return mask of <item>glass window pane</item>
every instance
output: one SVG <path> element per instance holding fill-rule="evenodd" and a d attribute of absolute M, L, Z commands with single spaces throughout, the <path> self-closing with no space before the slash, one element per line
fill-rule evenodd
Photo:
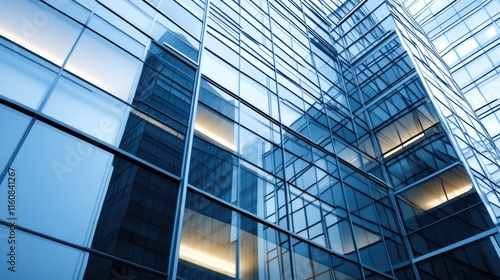
<path fill-rule="evenodd" d="M 291 186 L 290 187 L 290 202 L 292 214 L 293 227 L 293 231 L 303 237 L 326 247 L 325 235 L 323 229 L 319 201 L 314 197 Z"/>
<path fill-rule="evenodd" d="M 240 97 L 248 102 L 260 110 L 270 115 L 269 100 L 269 91 L 264 87 L 258 84 L 254 81 L 244 75 L 240 75 Z"/>
<path fill-rule="evenodd" d="M 424 136 L 423 131 L 436 124 L 438 120 L 435 116 L 435 112 L 426 106 L 428 105 L 423 105 L 404 115 L 377 132 L 377 137 L 384 156 L 387 157 L 397 152 L 403 148 L 415 142 Z"/>
<path fill-rule="evenodd" d="M 46 93 L 49 87 L 56 76 L 56 69 L 49 68 L 40 63 L 40 59 L 28 54 L 25 56 L 20 53 L 16 52 L 11 49 L 12 45 L 0 38 L 0 77 L 2 77 L 2 81 L 0 84 L 0 94 L 30 107 L 35 109 L 39 106 L 42 99 Z"/>
<path fill-rule="evenodd" d="M 165 275 L 152 273 L 148 271 L 142 270 L 124 263 L 105 258 L 69 247 L 56 242 L 27 233 L 17 229 L 16 232 L 16 244 L 18 244 L 15 249 L 16 259 L 15 272 L 9 271 L 9 263 L 0 270 L 0 275 L 1 279 L 21 280 L 30 279 L 74 279 L 119 279 L 123 280 L 140 279 L 146 279 L 157 280 L 166 279 Z M 3 225 L 0 225 L 0 236 L 10 236 L 10 229 Z M 10 248 L 3 245 L 0 249 L 0 253 L 4 256 L 10 253 Z M 51 258 L 47 257 L 47 252 L 50 252 Z"/>
<path fill-rule="evenodd" d="M 195 126 L 195 131 L 209 139 L 210 141 L 224 149 L 228 149 L 230 151 L 238 151 L 238 126 L 230 120 L 227 119 L 201 104 L 197 108 Z"/>
<path fill-rule="evenodd" d="M 185 134 L 187 130 L 187 125 L 190 116 L 193 82 L 195 71 L 180 60 L 157 45 L 151 43 L 150 51 L 147 55 L 146 64 L 142 72 L 132 104 L 141 110 L 132 110 L 128 118 L 120 147 L 158 166 L 176 174 L 180 174 L 184 147 Z"/>
<path fill-rule="evenodd" d="M 18 1 L 2 1 L 0 9 L 0 18 L 2 18 L 0 25 L 0 34 L 5 37 L 35 53 L 60 66 L 62 65 L 79 34 L 82 28 L 80 25 L 38 1 L 31 1 L 22 0 Z"/>
<path fill-rule="evenodd" d="M 146 32 L 149 32 L 152 22 L 151 16 L 154 15 L 154 10 L 153 10 L 145 5 L 147 8 L 146 12 L 139 8 L 137 4 L 133 4 L 128 1 L 108 1 L 104 2 L 99 2 L 98 1 L 99 5 L 103 5 L 125 19 L 130 22 L 135 26 Z M 97 11 L 98 9 L 101 16 L 100 6 L 97 6 Z"/>
<path fill-rule="evenodd" d="M 47 3 L 80 23 L 85 24 L 86 20 L 87 20 L 91 13 L 90 9 L 86 8 L 84 3 L 80 3 L 83 1 L 75 1 L 55 0 L 48 0 L 44 3 Z M 91 8 L 93 7 L 88 7 Z"/>
<path fill-rule="evenodd" d="M 76 128 L 97 138 L 113 145 L 118 145 L 125 115 L 126 107 L 104 93 L 96 89 L 91 90 L 89 86 L 80 84 L 72 80 L 68 77 L 61 77 L 42 110 L 43 112 Z"/>
<path fill-rule="evenodd" d="M 498 245 L 492 237 L 487 237 L 479 240 L 435 256 L 418 263 L 417 268 L 420 274 L 420 279 L 473 279 L 496 279 L 500 278 L 500 269 L 498 265 Z M 445 267 L 448 269 L 443 269 Z"/>
<path fill-rule="evenodd" d="M 296 277 L 298 279 L 332 279 L 332 271 L 330 265 L 330 255 L 326 252 L 320 249 L 307 244 L 296 239 L 293 239 L 294 260 Z"/>
<path fill-rule="evenodd" d="M 472 185 L 466 174 L 464 172 L 463 167 L 457 167 L 438 176 L 415 187 L 405 191 L 401 195 L 405 201 L 420 212 L 421 211 L 429 211 L 434 208 L 437 207 L 454 198 L 464 194 L 472 190 Z M 414 215 L 409 215 L 409 213 L 403 213 L 403 217 L 406 219 L 412 219 Z"/>
<path fill-rule="evenodd" d="M 186 10 L 183 6 L 176 2 L 171 0 L 162 1 L 160 8 L 172 21 L 178 23 L 194 37 L 199 40 L 201 32 L 201 28 L 202 24 L 195 16 Z"/>
<path fill-rule="evenodd" d="M 188 193 L 186 202 L 179 256 L 179 265 L 178 276 L 185 279 L 210 279 L 209 275 L 213 275 L 214 279 L 235 279 L 236 275 L 236 251 L 237 229 L 234 225 L 236 224 L 238 216 L 233 212 L 202 197 Z"/>
<path fill-rule="evenodd" d="M 247 127 L 253 132 L 262 137 L 275 143 L 280 143 L 279 131 L 279 127 L 259 113 L 247 106 L 241 103 L 240 108 L 240 121 L 241 125 Z"/>
<path fill-rule="evenodd" d="M 0 170 L 4 169 L 12 154 L 16 148 L 28 125 L 30 120 L 31 119 L 27 116 L 2 105 L 0 105 L 0 127 L 4 133 L 0 133 L 0 141 L 1 145 L 0 154 Z"/>
<path fill-rule="evenodd" d="M 13 163 L 16 169 L 16 197 L 17 197 L 15 214 L 17 225 L 78 245 L 95 249 L 161 271 L 166 271 L 172 235 L 171 223 L 167 223 L 175 212 L 177 192 L 177 183 L 125 161 L 83 141 L 71 137 L 44 124 L 36 122 L 31 130 Z M 7 197 L 7 176 L 2 183 L 0 195 Z M 0 200 L 0 207 L 7 209 L 7 200 Z"/>
<path fill-rule="evenodd" d="M 382 236 L 377 232 L 372 231 L 363 227 L 354 224 L 353 228 L 357 246 L 359 250 L 360 256 L 364 264 L 378 270 L 386 273 L 390 273 L 390 265 L 385 245 L 383 242 Z M 370 224 L 372 226 L 374 225 Z"/>
<path fill-rule="evenodd" d="M 119 98 L 125 101 L 129 101 L 130 94 L 136 81 L 141 64 L 139 60 L 107 41 L 103 38 L 89 30 L 85 30 L 78 42 L 70 57 L 65 69 Z"/>
<path fill-rule="evenodd" d="M 340 208 L 333 208 L 323 205 L 324 215 L 324 219 L 329 239 L 329 246 L 332 250 L 349 258 L 355 260 L 357 259 L 353 237 L 350 223 L 347 219 L 347 211 Z"/>
<path fill-rule="evenodd" d="M 237 70 L 210 52 L 206 50 L 201 69 L 202 73 L 216 82 L 227 89 L 234 93 L 238 93 L 238 74 Z"/>
<path fill-rule="evenodd" d="M 168 19 L 159 15 L 153 27 L 152 36 L 161 44 L 165 44 L 178 51 L 185 55 L 193 61 L 198 62 L 198 56 L 199 42 L 191 36 Z"/>
<path fill-rule="evenodd" d="M 288 239 L 286 235 L 273 229 L 256 222 L 249 218 L 241 216 L 240 244 L 240 275 L 241 279 L 246 279 L 250 280 L 259 279 L 263 280 L 268 279 L 291 279 L 290 252 L 288 248 Z"/>
<path fill-rule="evenodd" d="M 137 280 L 141 279 L 154 280 L 162 280 L 167 279 L 166 275 L 158 273 L 157 274 L 144 270 L 140 269 L 136 266 L 129 265 L 119 261 L 109 259 L 99 256 L 90 253 L 84 267 L 85 268 L 83 278 L 75 278 L 78 279 L 99 279 L 122 280 Z"/>
<path fill-rule="evenodd" d="M 239 177 L 240 175 L 239 186 L 239 206 L 244 209 L 259 216 L 273 223 L 278 224 L 287 229 L 287 216 L 285 196 L 285 192 L 282 181 L 271 175 L 241 160 Z"/>
<path fill-rule="evenodd" d="M 240 156 L 244 159 L 259 167 L 264 169 L 273 175 L 277 172 L 275 162 L 281 161 L 275 157 L 280 155 L 280 149 L 276 146 L 255 134 L 243 127 L 240 127 Z"/>
<path fill-rule="evenodd" d="M 238 109 L 239 105 L 239 101 L 224 91 L 218 88 L 204 79 L 202 79 L 200 88 L 199 101 L 209 106 L 216 111 L 221 114 L 228 118 L 237 122 L 239 118 L 239 111 Z"/>
<path fill-rule="evenodd" d="M 101 35 L 130 52 L 137 57 L 142 57 L 144 52 L 144 45 L 146 45 L 148 40 L 147 37 L 132 26 L 121 19 L 110 11 L 97 5 L 97 9 L 89 22 L 87 26 Z"/>
<path fill-rule="evenodd" d="M 195 136 L 193 144 L 192 153 L 190 164 L 189 183 L 228 202 L 234 202 L 233 197 L 237 197 L 237 175 L 238 177 L 237 158 L 233 152 L 201 134 Z"/>
<path fill-rule="evenodd" d="M 43 279 L 48 276 L 52 279 L 75 279 L 75 277 L 82 278 L 81 274 L 87 260 L 88 255 L 82 251 L 36 236 L 26 233 L 18 229 L 15 230 L 15 250 L 11 250 L 7 243 L 7 237 L 11 235 L 11 229 L 4 225 L 0 225 L 0 236 L 2 237 L 0 249 L 0 253 L 4 259 L 0 272 L 0 279 L 22 280 L 29 279 Z M 12 251 L 15 255 L 15 264 L 10 264 L 4 260 L 9 259 L 8 254 L 12 254 Z M 47 252 L 50 252 L 51 258 L 47 257 Z M 11 266 L 14 272 L 9 269 Z"/>
<path fill-rule="evenodd" d="M 92 248 L 103 252 L 156 270 L 165 272 L 167 268 L 173 229 L 173 222 L 177 207 L 178 183 L 157 173 L 133 164 L 116 156 L 112 163 L 113 170 L 100 212 L 92 242 Z"/>
<path fill-rule="evenodd" d="M 41 123 L 35 123 L 15 159 L 13 165 L 16 169 L 19 182 L 16 187 L 19 199 L 16 205 L 16 214 L 19 225 L 80 245 L 89 246 L 92 239 L 91 232 L 95 226 L 95 222 L 102 200 L 103 187 L 109 179 L 111 155 L 84 142 L 73 139 Z M 2 183 L 2 194 L 6 198 L 7 182 L 7 176 Z M 0 205 L 7 210 L 7 200 L 0 200 Z"/>

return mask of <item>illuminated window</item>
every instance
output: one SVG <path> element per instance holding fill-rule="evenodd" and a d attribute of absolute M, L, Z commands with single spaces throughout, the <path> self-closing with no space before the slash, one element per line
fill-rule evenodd
<path fill-rule="evenodd" d="M 410 145 L 424 136 L 424 131 L 438 122 L 437 118 L 431 110 L 426 105 L 422 105 L 411 112 L 404 115 L 381 130 L 376 134 L 384 157 L 387 157 Z"/>
<path fill-rule="evenodd" d="M 200 279 L 201 274 L 203 279 L 208 279 L 207 269 L 211 275 L 218 276 L 210 279 L 234 279 L 239 268 L 239 279 L 272 279 L 281 280 L 290 279 L 283 267 L 290 267 L 290 252 L 288 248 L 288 238 L 285 234 L 264 225 L 250 218 L 236 213 L 224 207 L 188 192 L 179 256 L 179 276 L 183 279 Z M 239 258 L 239 265 L 236 264 Z"/>
<path fill-rule="evenodd" d="M 456 167 L 448 171 L 415 187 L 403 192 L 401 196 L 405 202 L 418 210 L 427 211 L 439 206 L 459 196 L 468 192 L 472 189 L 472 185 L 463 167 Z"/>
<path fill-rule="evenodd" d="M 44 5 L 40 5 L 34 1 L 3 1 L 0 11 L 0 17 L 2 20 L 0 24 L 0 35 L 5 37 L 61 67 L 82 28 L 81 26 Z"/>
<path fill-rule="evenodd" d="M 236 242 L 231 242 L 231 232 L 235 230 L 231 224 L 219 220 L 202 214 L 186 208 L 185 212 L 183 230 L 179 256 L 180 259 L 188 262 L 231 277 L 236 277 L 236 265 L 235 256 Z"/>
<path fill-rule="evenodd" d="M 208 138 L 217 145 L 225 149 L 228 149 L 232 151 L 237 151 L 236 145 L 237 129 L 236 124 L 218 114 L 201 104 L 197 108 L 197 112 L 195 124 L 195 131 L 199 133 Z"/>

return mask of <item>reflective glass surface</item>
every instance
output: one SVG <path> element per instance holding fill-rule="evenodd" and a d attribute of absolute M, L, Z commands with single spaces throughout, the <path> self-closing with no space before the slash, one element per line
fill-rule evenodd
<path fill-rule="evenodd" d="M 66 70 L 86 80 L 117 97 L 125 101 L 129 101 L 132 88 L 136 81 L 141 64 L 138 60 L 109 42 L 105 39 L 89 30 L 85 30 L 79 39 L 65 67 Z M 103 60 L 98 56 L 94 56 L 90 55 L 90 51 L 99 53 L 107 59 Z"/>
<path fill-rule="evenodd" d="M 14 46 L 0 37 L 0 74 L 3 78 L 3 81 L 0 85 L 0 95 L 4 96 L 18 102 L 35 109 L 39 106 L 42 100 L 56 76 L 56 68 L 41 60 L 21 49 L 10 49 Z"/>
<path fill-rule="evenodd" d="M 28 127 L 30 120 L 27 116 L 13 110 L 3 105 L 0 105 L 0 125 L 5 131 L 5 133 L 0 134 L 0 143 L 2 143 L 2 149 L 0 149 L 0 169 L 3 170 L 8 166 L 6 166 L 18 145 Z"/>
<path fill-rule="evenodd" d="M 1 240 L 3 245 L 0 251 L 3 256 L 10 254 L 15 257 L 7 257 L 8 261 L 13 260 L 12 264 L 5 263 L 0 271 L 0 277 L 7 279 L 17 280 L 34 278 L 47 277 L 63 279 L 82 279 L 82 272 L 85 268 L 88 260 L 88 253 L 36 236 L 30 234 L 17 229 L 15 232 L 15 243 L 8 244 L 8 238 L 11 234 L 11 228 L 2 224 L 0 227 Z M 50 252 L 51 258 L 47 257 L 48 252 Z M 10 247 L 16 248 L 12 252 Z"/>
<path fill-rule="evenodd" d="M 16 225 L 80 246 L 91 248 L 165 272 L 171 237 L 171 220 L 174 214 L 177 184 L 173 181 L 124 160 L 87 143 L 65 134 L 37 121 L 32 128 L 12 164 L 18 178 L 23 176 L 23 180 L 15 183 L 15 211 Z M 7 198 L 7 186 L 11 177 L 4 177 L 2 192 Z M 8 200 L 2 200 L 0 204 L 7 208 Z M 27 169 L 31 171 L 31 176 L 25 176 Z M 61 231 L 62 226 L 67 229 Z"/>
<path fill-rule="evenodd" d="M 42 112 L 60 120 L 86 133 L 113 145 L 118 145 L 120 140 L 127 108 L 125 105 L 118 102 L 101 91 L 87 84 L 81 82 L 77 79 L 69 75 L 65 75 L 59 79 L 47 101 L 42 108 Z"/>
<path fill-rule="evenodd" d="M 494 259 L 498 257 L 498 239 L 491 237 L 476 242 L 435 257 L 423 262 L 418 265 L 418 271 L 422 278 L 429 279 L 451 278 L 462 279 L 480 278 L 487 279 L 494 279 L 500 276 L 500 272 L 495 262 L 491 262 L 490 258 Z M 442 269 L 446 267 L 451 269 Z"/>
<path fill-rule="evenodd" d="M 17 224 L 24 227 L 44 233 L 69 242 L 83 246 L 90 246 L 93 234 L 103 201 L 103 195 L 107 190 L 112 170 L 112 155 L 97 148 L 87 143 L 64 134 L 38 121 L 33 126 L 11 165 L 16 168 L 19 177 L 26 172 L 30 172 L 29 176 L 22 175 L 23 180 L 17 183 L 17 197 L 22 198 L 18 200 L 16 206 L 18 219 Z M 7 196 L 7 176 L 2 183 L 4 196 Z M 7 200 L 3 199 L 0 203 L 7 210 Z M 62 226 L 67 227 L 65 231 L 57 230 Z M 88 178 L 84 181 L 80 178 Z M 36 162 L 33 157 L 37 158 Z"/>
<path fill-rule="evenodd" d="M 71 247 L 30 234 L 20 230 L 16 230 L 16 249 L 15 266 L 9 266 L 13 270 L 4 269 L 0 270 L 0 275 L 2 278 L 15 280 L 30 279 L 44 277 L 48 277 L 58 279 L 125 279 L 147 279 L 158 280 L 166 278 L 160 273 L 156 273 L 122 262 L 79 250 Z M 0 232 L 1 236 L 10 236 L 10 228 L 4 225 L 0 225 Z M 11 253 L 10 249 L 6 250 L 9 247 L 1 249 L 2 255 Z M 2 239 L 2 243 L 7 240 L 9 239 Z M 49 252 L 51 257 L 46 257 Z"/>
<path fill-rule="evenodd" d="M 82 26 L 73 21 L 46 5 L 34 1 L 22 0 L 24 1 L 7 2 L 3 3 L 0 16 L 3 20 L 0 29 L 0 35 L 12 41 L 59 66 L 63 64 L 66 58 L 82 30 Z"/>
<path fill-rule="evenodd" d="M 336 0 L 220 1 L 191 0 L 33 1 L 0 2 L 0 149 L 0 231 L 1 279 L 310 279 L 498 279 L 498 274 L 500 203 L 500 153 L 494 143 L 500 143 L 498 90 L 498 1 Z"/>

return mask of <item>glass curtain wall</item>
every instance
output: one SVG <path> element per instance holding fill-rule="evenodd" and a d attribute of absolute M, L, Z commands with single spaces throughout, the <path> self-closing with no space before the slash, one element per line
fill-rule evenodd
<path fill-rule="evenodd" d="M 470 277 L 498 278 L 498 232 L 490 217 L 496 207 L 485 207 L 484 200 L 494 201 L 493 177 L 481 172 L 482 158 L 475 167 L 465 161 L 450 133 L 450 121 L 430 97 L 428 83 L 443 76 L 426 74 L 405 41 L 410 41 L 395 24 L 396 8 L 381 0 L 355 1 L 292 0 L 274 1 L 250 0 L 131 0 L 109 1 L 79 0 L 1 1 L 0 16 L 0 121 L 4 131 L 0 133 L 0 231 L 0 254 L 3 258 L 0 279 L 430 279 Z M 475 159 L 485 146 L 468 145 Z"/>

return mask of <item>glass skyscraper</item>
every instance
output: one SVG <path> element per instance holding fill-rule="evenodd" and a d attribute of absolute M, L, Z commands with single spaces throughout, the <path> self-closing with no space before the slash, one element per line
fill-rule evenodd
<path fill-rule="evenodd" d="M 499 29 L 500 5 L 499 1 L 383 0 L 78 0 L 0 1 L 0 279 L 298 279 L 500 279 L 500 182 Z"/>
<path fill-rule="evenodd" d="M 450 69 L 450 71 L 467 100 L 475 111 L 498 146 L 500 142 L 500 134 L 498 104 L 498 94 L 494 94 L 499 89 L 499 57 L 498 36 L 500 32 L 498 24 L 498 13 L 499 5 L 498 1 L 448 1 L 406 1 L 409 9 L 433 42 L 438 52 Z"/>

